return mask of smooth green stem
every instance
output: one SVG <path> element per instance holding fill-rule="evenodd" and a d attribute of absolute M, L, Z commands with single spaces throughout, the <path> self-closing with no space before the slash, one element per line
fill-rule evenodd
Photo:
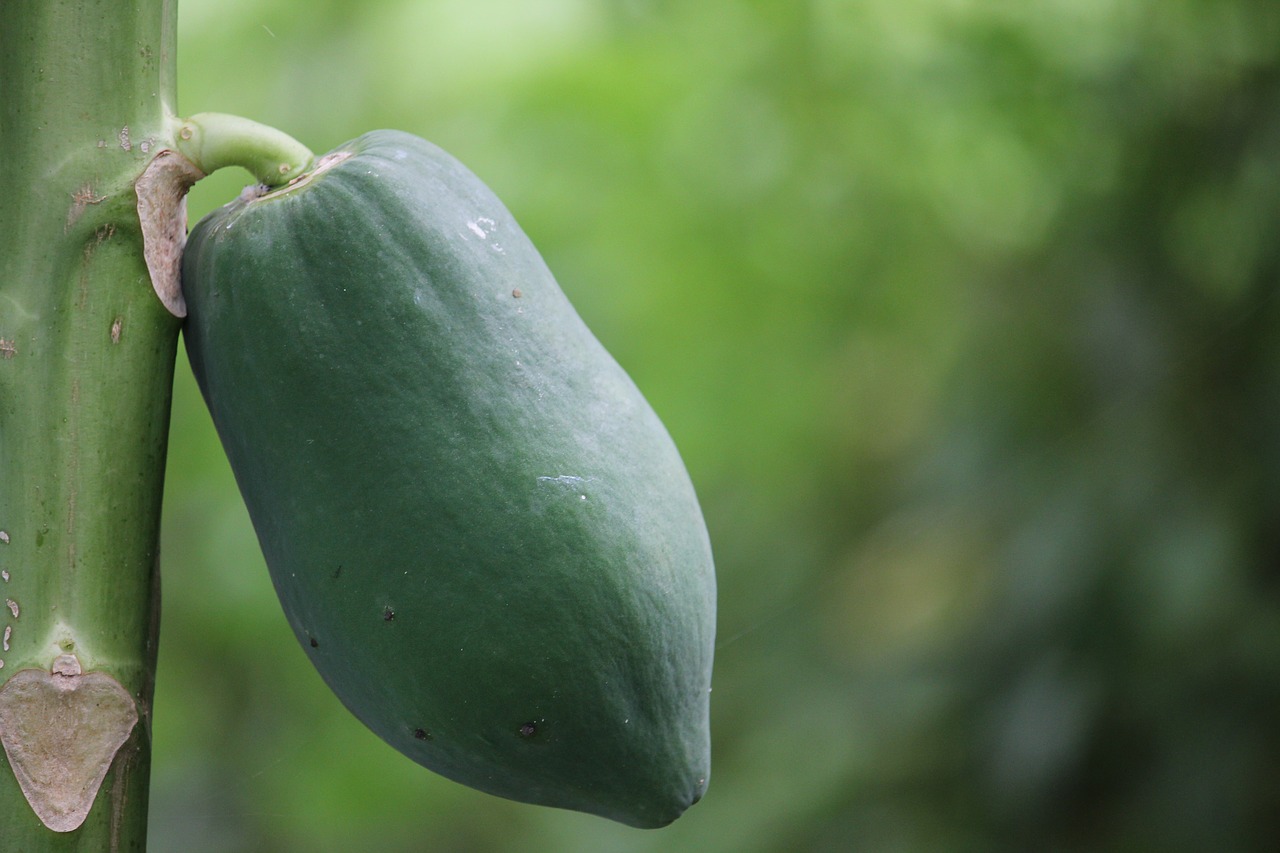
<path fill-rule="evenodd" d="M 315 157 L 309 149 L 285 133 L 274 128 L 239 116 L 209 112 L 194 115 L 182 121 L 177 130 L 175 143 L 178 151 L 206 175 L 226 166 L 239 166 L 245 168 L 261 183 L 269 187 L 283 186 L 298 177 L 311 167 Z"/>
<path fill-rule="evenodd" d="M 0 729 L 8 762 L 0 758 L 0 849 L 30 852 L 144 850 L 149 786 L 151 706 L 156 649 L 158 536 L 173 368 L 179 320 L 163 306 L 151 287 L 134 184 L 173 132 L 175 0 L 0 0 L 0 361 L 0 603 Z M 109 769 L 83 821 L 76 826 L 64 806 L 78 794 L 56 772 L 22 783 L 14 745 L 73 766 L 115 732 L 128 738 L 121 749 L 105 751 Z M 20 694 L 14 685 L 54 684 L 54 692 Z M 137 712 L 137 724 L 126 725 L 125 711 Z M 28 723 L 43 725 L 43 740 Z"/>

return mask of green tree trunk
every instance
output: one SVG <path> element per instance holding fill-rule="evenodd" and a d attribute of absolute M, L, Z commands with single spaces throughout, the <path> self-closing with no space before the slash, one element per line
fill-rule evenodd
<path fill-rule="evenodd" d="M 158 620 L 157 547 L 173 365 L 179 321 L 156 295 L 148 269 L 134 183 L 173 132 L 175 0 L 5 0 L 0 3 L 0 661 L 0 734 L 10 766 L 0 768 L 0 847 L 13 851 L 144 850 L 150 755 L 150 721 Z M 172 245 L 154 254 L 153 266 L 177 257 Z"/>

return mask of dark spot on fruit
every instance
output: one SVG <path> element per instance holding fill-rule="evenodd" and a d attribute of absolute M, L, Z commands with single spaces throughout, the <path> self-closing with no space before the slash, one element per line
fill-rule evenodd
<path fill-rule="evenodd" d="M 312 648 L 318 648 L 319 644 L 316 638 L 312 637 L 309 637 L 309 643 Z"/>
<path fill-rule="evenodd" d="M 390 607 L 388 606 L 384 608 L 383 615 L 383 620 L 389 622 L 395 620 L 395 611 Z"/>
<path fill-rule="evenodd" d="M 426 730 L 422 728 L 418 728 L 414 730 L 413 735 L 417 740 L 431 740 L 432 738 L 431 734 Z"/>
<path fill-rule="evenodd" d="M 338 579 L 342 573 L 343 567 L 340 563 L 332 574 L 332 579 Z"/>
<path fill-rule="evenodd" d="M 521 737 L 528 738 L 532 737 L 537 734 L 537 725 L 533 722 L 527 722 L 519 727 L 518 732 Z"/>

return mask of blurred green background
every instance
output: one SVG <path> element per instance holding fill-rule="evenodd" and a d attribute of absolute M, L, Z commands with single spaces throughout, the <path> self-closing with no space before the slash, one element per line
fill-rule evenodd
<path fill-rule="evenodd" d="M 236 112 L 284 128 L 320 152 L 372 128 L 397 127 L 431 139 L 463 160 L 507 201 L 589 324 L 645 391 L 681 447 L 701 497 L 717 556 L 720 595 L 712 783 L 705 799 L 667 830 L 641 832 L 582 815 L 507 803 L 430 775 L 365 732 L 326 690 L 287 629 L 227 464 L 185 363 L 179 364 L 164 530 L 164 616 L 154 734 L 153 850 L 211 851 L 1209 851 L 1273 850 L 1280 833 L 1280 3 L 1242 0 L 539 0 L 180 0 L 180 110 Z M 217 174 L 192 192 L 192 220 L 238 193 L 248 174 Z"/>

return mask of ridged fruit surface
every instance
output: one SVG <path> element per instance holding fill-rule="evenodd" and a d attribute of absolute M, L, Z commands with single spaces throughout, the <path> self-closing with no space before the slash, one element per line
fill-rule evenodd
<path fill-rule="evenodd" d="M 669 435 L 628 376 L 585 327 L 511 214 L 481 181 L 441 149 L 408 134 L 377 130 L 334 150 L 307 177 L 282 191 L 249 194 L 204 218 L 192 232 L 183 259 L 187 352 L 247 505 L 288 621 L 324 680 L 355 715 L 400 752 L 447 777 L 502 797 L 589 812 L 644 828 L 669 824 L 702 795 L 709 776 L 709 712 L 716 587 L 707 533 L 690 480 Z"/>

